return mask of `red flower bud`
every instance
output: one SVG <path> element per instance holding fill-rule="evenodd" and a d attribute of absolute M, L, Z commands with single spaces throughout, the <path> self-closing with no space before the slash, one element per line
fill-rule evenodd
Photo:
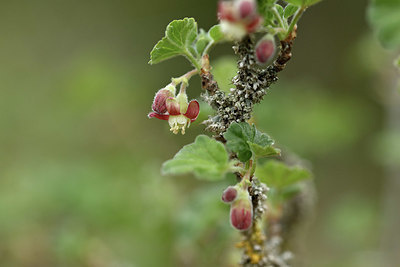
<path fill-rule="evenodd" d="M 160 89 L 156 94 L 153 101 L 152 108 L 153 111 L 156 112 L 160 114 L 163 114 L 168 111 L 167 110 L 166 100 L 170 97 L 173 97 L 174 95 L 172 91 L 166 88 L 162 88 L 164 89 Z"/>
<path fill-rule="evenodd" d="M 265 37 L 260 40 L 257 44 L 255 49 L 255 53 L 257 61 L 261 64 L 265 64 L 266 63 L 274 56 L 275 52 L 275 43 L 272 35 L 266 35 Z"/>
<path fill-rule="evenodd" d="M 252 224 L 252 220 L 253 210 L 251 199 L 247 191 L 243 190 L 244 191 L 239 192 L 239 195 L 237 199 L 232 203 L 230 213 L 230 219 L 232 226 L 239 230 L 246 230 L 250 228 Z"/>
<path fill-rule="evenodd" d="M 229 188 L 226 188 L 222 195 L 222 201 L 226 203 L 230 203 L 236 199 L 237 195 L 237 189 L 235 187 L 231 186 L 227 187 Z"/>

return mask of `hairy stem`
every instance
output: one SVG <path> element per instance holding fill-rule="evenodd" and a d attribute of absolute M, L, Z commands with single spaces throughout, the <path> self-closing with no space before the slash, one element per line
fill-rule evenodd
<path fill-rule="evenodd" d="M 198 61 L 190 52 L 186 50 L 186 54 L 185 54 L 186 56 L 196 69 L 199 70 L 201 69 L 201 66 Z"/>
<path fill-rule="evenodd" d="M 293 18 L 292 19 L 287 32 L 286 38 L 288 38 L 292 33 L 294 29 L 295 31 L 295 27 L 298 21 L 306 9 L 305 7 L 299 7 L 299 8 L 296 12 Z"/>
<path fill-rule="evenodd" d="M 172 78 L 172 80 L 171 84 L 174 86 L 175 86 L 181 83 L 185 83 L 187 85 L 189 80 L 200 71 L 196 69 L 194 69 L 177 78 Z"/>

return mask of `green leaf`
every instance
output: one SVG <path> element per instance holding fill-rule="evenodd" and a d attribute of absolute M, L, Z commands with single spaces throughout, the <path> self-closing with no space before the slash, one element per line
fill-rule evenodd
<path fill-rule="evenodd" d="M 268 135 L 257 130 L 254 124 L 251 126 L 245 122 L 239 123 L 232 123 L 223 137 L 227 140 L 227 147 L 232 151 L 236 153 L 238 158 L 243 162 L 245 162 L 249 160 L 253 154 L 257 157 L 261 157 L 275 155 L 279 154 L 281 152 L 277 149 L 271 147 L 275 143 Z"/>
<path fill-rule="evenodd" d="M 259 13 L 263 16 L 264 20 L 264 25 L 267 26 L 274 26 L 274 17 L 275 19 L 274 13 L 272 10 L 273 7 L 276 1 L 277 0 L 259 0 L 257 1 L 258 5 L 258 9 Z"/>
<path fill-rule="evenodd" d="M 232 151 L 236 153 L 239 159 L 244 162 L 248 161 L 251 158 L 252 154 L 251 150 L 247 142 L 248 141 L 253 138 L 254 134 L 253 135 L 251 126 L 246 123 L 232 123 L 223 137 L 227 140 L 226 146 Z"/>
<path fill-rule="evenodd" d="M 271 208 L 274 209 L 274 207 L 278 207 L 288 200 L 291 199 L 297 195 L 301 192 L 302 188 L 299 184 L 294 184 L 286 187 L 282 189 L 277 189 L 273 187 L 270 187 L 270 189 L 268 193 L 268 204 L 271 205 Z"/>
<path fill-rule="evenodd" d="M 265 11 L 267 9 L 272 7 L 277 1 L 278 0 L 257 0 L 258 9 L 261 11 Z"/>
<path fill-rule="evenodd" d="M 285 0 L 285 2 L 286 2 L 293 5 L 297 6 L 308 7 L 317 3 L 323 0 Z"/>
<path fill-rule="evenodd" d="M 197 39 L 196 42 L 196 48 L 199 55 L 201 55 L 204 53 L 208 53 L 209 48 L 213 45 L 223 40 L 224 36 L 222 32 L 221 33 L 220 25 L 213 25 L 207 33 L 203 30 L 201 29 Z M 207 50 L 207 51 L 204 50 L 208 49 Z"/>
<path fill-rule="evenodd" d="M 384 47 L 389 48 L 396 48 L 400 47 L 400 1 L 396 0 L 373 0 L 369 8 L 368 13 L 369 20 L 375 30 L 377 34 L 378 38 Z"/>
<path fill-rule="evenodd" d="M 277 1 L 278 0 L 257 0 L 257 2 L 259 9 L 265 10 L 264 9 L 272 7 Z"/>
<path fill-rule="evenodd" d="M 276 8 L 280 16 L 283 17 L 284 13 L 284 10 L 282 6 L 278 4 L 275 4 L 275 8 Z"/>
<path fill-rule="evenodd" d="M 274 156 L 277 156 L 281 154 L 281 150 L 270 145 L 264 146 L 259 145 L 254 143 L 248 142 L 249 145 L 251 149 L 256 156 L 258 158 Z"/>
<path fill-rule="evenodd" d="M 287 4 L 284 10 L 284 18 L 286 19 L 294 15 L 298 9 L 298 7 L 292 4 L 288 4 L 288 6 Z"/>
<path fill-rule="evenodd" d="M 267 26 L 275 26 L 275 18 L 276 20 L 274 12 L 270 9 L 269 9 L 265 11 L 264 18 L 265 22 L 264 25 Z"/>
<path fill-rule="evenodd" d="M 289 186 L 288 186 L 281 190 L 280 195 L 283 201 L 290 199 L 297 195 L 299 193 L 300 193 L 302 188 L 298 184 L 294 184 Z"/>
<path fill-rule="evenodd" d="M 196 49 L 198 54 L 201 55 L 206 47 L 209 43 L 211 41 L 209 35 L 202 29 L 201 29 L 197 39 L 196 42 Z"/>
<path fill-rule="evenodd" d="M 222 41 L 224 39 L 224 35 L 221 30 L 221 26 L 219 25 L 215 25 L 211 27 L 208 33 L 210 38 L 212 39 L 214 43 Z"/>
<path fill-rule="evenodd" d="M 185 146 L 175 155 L 173 159 L 167 161 L 162 165 L 162 174 L 179 174 L 194 173 L 197 178 L 206 180 L 215 181 L 223 179 L 226 172 L 229 171 L 230 165 L 228 161 L 228 154 L 223 144 L 205 135 L 200 135 L 196 138 L 194 143 Z"/>
<path fill-rule="evenodd" d="M 194 58 L 193 51 L 193 43 L 197 37 L 198 30 L 196 21 L 192 18 L 185 18 L 181 20 L 175 20 L 170 23 L 167 27 L 164 38 L 158 42 L 150 53 L 151 59 L 149 62 L 151 64 L 155 64 L 165 60 L 179 55 L 183 55 L 189 58 L 189 59 Z"/>
<path fill-rule="evenodd" d="M 259 180 L 267 185 L 276 189 L 280 190 L 297 183 L 303 180 L 311 178 L 311 174 L 305 169 L 299 166 L 290 167 L 283 163 L 275 160 L 271 160 L 260 166 L 258 165 L 256 169 L 256 175 Z"/>
<path fill-rule="evenodd" d="M 224 137 L 229 136 L 230 140 L 228 141 L 227 146 L 228 148 L 237 154 L 238 159 L 244 162 L 248 161 L 251 157 L 252 153 L 246 142 L 244 137 L 240 135 L 237 135 L 236 130 L 232 130 L 231 135 L 229 134 Z"/>

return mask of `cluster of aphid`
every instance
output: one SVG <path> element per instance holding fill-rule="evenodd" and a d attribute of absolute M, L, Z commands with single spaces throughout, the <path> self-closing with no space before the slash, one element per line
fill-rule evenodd
<path fill-rule="evenodd" d="M 250 39 L 249 39 L 234 47 L 236 52 L 240 57 L 238 64 L 238 73 L 233 79 L 233 83 L 237 88 L 232 88 L 229 94 L 225 94 L 221 91 L 218 91 L 214 94 L 203 94 L 203 98 L 212 106 L 217 109 L 217 115 L 204 122 L 209 127 L 206 129 L 218 133 L 224 133 L 232 122 L 239 122 L 246 121 L 251 118 L 251 114 L 253 110 L 254 105 L 262 100 L 267 90 L 272 83 L 277 80 L 277 71 L 272 67 L 265 69 L 261 69 L 256 66 L 256 60 L 254 52 L 254 45 Z"/>
<path fill-rule="evenodd" d="M 236 0 L 234 1 L 222 1 L 219 5 L 219 18 L 221 22 L 222 31 L 230 38 L 241 42 L 234 47 L 234 52 L 240 56 L 238 64 L 238 73 L 233 79 L 233 83 L 236 88 L 232 88 L 229 94 L 218 92 L 210 95 L 204 94 L 204 100 L 217 110 L 217 115 L 206 121 L 207 130 L 220 134 L 226 131 L 229 126 L 232 122 L 240 122 L 250 120 L 254 104 L 259 103 L 262 99 L 271 83 L 277 80 L 276 71 L 272 66 L 264 70 L 258 66 L 263 65 L 268 62 L 274 57 L 276 48 L 274 37 L 268 33 L 255 44 L 249 34 L 254 33 L 262 23 L 262 19 L 257 10 L 257 6 L 255 0 Z"/>
<path fill-rule="evenodd" d="M 258 13 L 257 8 L 257 4 L 255 0 L 235 0 L 233 1 L 220 1 L 218 9 L 218 17 L 220 21 L 221 30 L 227 40 L 241 41 L 241 44 L 235 47 L 235 51 L 241 58 L 238 64 L 238 75 L 232 80 L 237 89 L 231 89 L 231 93 L 226 95 L 220 91 L 214 91 L 212 95 L 202 95 L 208 104 L 217 110 L 217 115 L 209 120 L 205 122 L 209 130 L 220 134 L 226 131 L 226 130 L 232 122 L 240 122 L 250 119 L 254 104 L 260 102 L 265 94 L 266 90 L 272 82 L 276 80 L 276 72 L 272 69 L 262 70 L 255 65 L 262 65 L 268 62 L 274 56 L 276 47 L 273 36 L 268 34 L 261 38 L 255 46 L 248 35 L 256 32 L 262 26 L 262 18 Z M 154 110 L 149 114 L 149 118 L 157 118 L 163 120 L 168 120 L 171 127 L 171 131 L 176 134 L 180 131 L 183 135 L 187 127 L 196 119 L 199 112 L 199 105 L 195 99 L 188 103 L 186 94 L 183 89 L 175 98 L 175 85 L 171 84 L 157 92 L 152 108 Z"/>

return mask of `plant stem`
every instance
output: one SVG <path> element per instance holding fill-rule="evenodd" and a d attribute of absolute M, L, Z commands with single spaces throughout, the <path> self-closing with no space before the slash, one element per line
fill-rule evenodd
<path fill-rule="evenodd" d="M 302 7 L 304 6 L 300 7 L 299 7 L 291 21 L 291 22 L 287 31 L 286 37 L 285 38 L 289 37 L 298 21 L 303 13 L 306 9 L 306 7 Z"/>
<path fill-rule="evenodd" d="M 216 43 L 214 41 L 210 41 L 207 45 L 205 49 L 204 48 L 203 56 L 210 53 L 208 53 L 209 51 L 209 49 Z"/>
<path fill-rule="evenodd" d="M 177 78 L 172 78 L 172 80 L 171 84 L 174 86 L 179 85 L 177 84 L 183 83 L 187 84 L 191 77 L 199 73 L 199 71 L 198 69 L 194 69 Z"/>
<path fill-rule="evenodd" d="M 252 160 L 252 165 L 250 171 L 250 176 L 251 178 L 254 174 L 256 169 L 256 164 L 257 162 L 255 157 L 253 155 Z"/>
<path fill-rule="evenodd" d="M 198 69 L 194 69 L 190 71 L 183 75 L 183 76 L 188 80 L 193 76 L 199 73 L 199 70 Z"/>
<path fill-rule="evenodd" d="M 187 57 L 198 71 L 202 70 L 201 69 L 201 66 L 198 61 L 190 52 L 186 50 L 186 55 Z"/>
<path fill-rule="evenodd" d="M 178 93 L 182 94 L 185 94 L 186 92 L 187 84 L 189 83 L 182 82 L 180 88 L 180 92 Z"/>

